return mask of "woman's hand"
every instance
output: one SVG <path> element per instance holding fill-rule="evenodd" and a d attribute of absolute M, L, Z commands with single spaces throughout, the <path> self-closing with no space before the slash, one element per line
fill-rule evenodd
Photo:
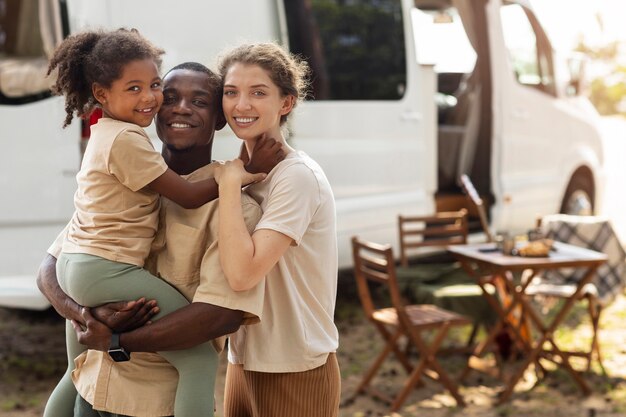
<path fill-rule="evenodd" d="M 239 188 L 252 183 L 261 181 L 266 177 L 266 173 L 250 173 L 245 170 L 243 161 L 239 159 L 233 159 L 235 160 L 227 161 L 217 167 L 215 171 L 215 180 L 219 186 L 220 185 L 231 184 Z"/>

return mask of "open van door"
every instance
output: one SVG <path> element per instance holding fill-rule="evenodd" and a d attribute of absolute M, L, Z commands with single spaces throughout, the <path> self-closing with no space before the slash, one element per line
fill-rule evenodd
<path fill-rule="evenodd" d="M 557 61 L 549 39 L 526 0 L 414 0 L 420 15 L 427 17 L 433 30 L 431 35 L 418 40 L 416 50 L 432 47 L 437 51 L 437 94 L 444 97 L 443 105 L 439 105 L 437 124 L 437 173 L 438 183 L 436 201 L 438 211 L 457 210 L 465 206 L 465 200 L 458 185 L 458 178 L 464 174 L 469 176 L 487 205 L 491 227 L 495 230 L 506 230 L 512 233 L 522 233 L 532 227 L 537 216 L 550 213 L 593 214 L 602 192 L 604 175 L 602 164 L 603 153 L 597 114 L 575 86 L 578 82 L 563 70 L 564 64 Z M 463 65 L 452 71 L 439 68 L 442 61 L 461 58 L 469 48 L 475 55 L 471 66 Z M 453 36 L 462 27 L 464 36 Z"/>

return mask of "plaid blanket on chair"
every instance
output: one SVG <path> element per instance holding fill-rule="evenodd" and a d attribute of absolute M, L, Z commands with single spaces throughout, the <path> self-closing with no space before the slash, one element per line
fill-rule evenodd
<path fill-rule="evenodd" d="M 618 294 L 622 292 L 626 283 L 626 253 L 620 243 L 608 219 L 600 217 L 592 216 L 550 215 L 542 218 L 541 227 L 545 236 L 558 241 L 605 253 L 608 257 L 607 262 L 599 267 L 593 282 L 599 303 L 605 306 L 611 302 Z M 571 284 L 576 283 L 583 277 L 584 271 L 579 269 L 564 268 L 560 270 L 553 270 L 544 272 L 543 279 L 552 283 Z"/>

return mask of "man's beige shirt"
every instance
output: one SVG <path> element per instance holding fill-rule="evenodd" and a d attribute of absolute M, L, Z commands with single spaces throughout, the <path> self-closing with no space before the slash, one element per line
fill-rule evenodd
<path fill-rule="evenodd" d="M 167 166 L 161 155 L 155 150 L 144 130 L 137 125 L 102 117 L 92 128 L 92 135 L 84 155 L 80 170 L 77 176 L 78 188 L 74 196 L 75 211 L 70 223 L 68 234 L 63 246 L 63 253 L 84 253 L 102 257 L 113 261 L 143 266 L 148 254 L 158 226 L 159 206 L 159 194 L 148 190 L 146 186 L 167 171 Z"/>
<path fill-rule="evenodd" d="M 259 322 L 264 300 L 264 282 L 250 290 L 243 292 L 232 291 L 220 266 L 217 241 L 218 223 L 218 204 L 217 200 L 196 209 L 186 210 L 163 197 L 161 211 L 161 224 L 146 267 L 173 285 L 192 302 L 203 302 L 235 310 L 245 311 L 244 325 Z M 173 416 L 175 395 L 178 379 L 177 371 L 158 354 L 133 352 L 129 362 L 114 363 L 107 354 L 99 351 L 89 351 L 77 358 L 73 379 L 80 394 L 98 410 L 133 416 Z M 242 196 L 243 211 L 249 230 L 253 230 L 261 215 L 260 206 L 244 192 Z M 187 178 L 193 181 L 213 177 L 213 166 L 209 165 L 194 172 Z M 220 339 L 216 347 L 220 352 L 224 345 L 224 338 Z M 59 254 L 53 245 L 48 251 L 55 257 Z"/>

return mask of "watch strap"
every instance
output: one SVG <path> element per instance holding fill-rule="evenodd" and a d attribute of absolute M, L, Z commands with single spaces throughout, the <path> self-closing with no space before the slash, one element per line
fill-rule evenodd
<path fill-rule="evenodd" d="M 113 332 L 111 336 L 111 339 L 109 347 L 110 351 L 112 349 L 119 349 L 120 347 L 120 334 L 115 332 Z"/>
<path fill-rule="evenodd" d="M 110 346 L 108 352 L 112 359 L 116 362 L 124 362 L 130 360 L 130 352 L 127 352 L 120 344 L 120 333 L 112 333 L 111 337 Z"/>

